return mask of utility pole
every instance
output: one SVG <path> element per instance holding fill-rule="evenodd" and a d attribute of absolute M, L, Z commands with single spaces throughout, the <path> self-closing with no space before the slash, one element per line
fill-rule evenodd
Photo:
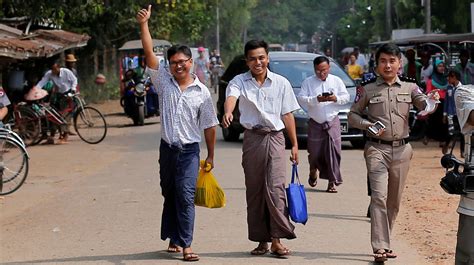
<path fill-rule="evenodd" d="M 424 3 L 425 15 L 425 34 L 427 34 L 431 33 L 431 0 L 424 0 L 423 3 Z"/>
<path fill-rule="evenodd" d="M 391 39 L 392 27 L 392 18 L 391 13 L 392 15 L 391 8 L 391 1 L 389 0 L 385 0 L 385 7 L 386 15 L 385 13 L 386 21 L 386 29 L 385 27 L 386 33 L 386 37 L 390 39 Z"/>
<path fill-rule="evenodd" d="M 218 1 L 216 1 L 216 21 L 217 19 L 216 28 L 216 49 L 219 54 L 220 54 L 220 31 L 219 14 L 219 10 Z"/>

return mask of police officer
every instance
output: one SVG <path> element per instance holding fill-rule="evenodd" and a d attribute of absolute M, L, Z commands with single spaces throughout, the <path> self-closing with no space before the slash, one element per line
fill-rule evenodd
<path fill-rule="evenodd" d="M 386 127 L 376 130 L 375 133 L 367 132 L 368 137 L 364 152 L 369 180 L 371 188 L 371 204 L 370 208 L 371 222 L 371 241 L 375 262 L 382 262 L 397 256 L 390 248 L 390 235 L 398 212 L 402 194 L 409 167 L 409 163 L 412 157 L 412 148 L 407 139 L 409 135 L 408 117 L 411 103 L 420 109 L 424 109 L 428 112 L 434 111 L 436 104 L 420 91 L 415 83 L 403 81 L 396 75 L 401 65 L 401 51 L 395 44 L 385 44 L 379 48 L 376 54 L 377 70 L 379 76 L 370 80 L 365 85 L 358 87 L 356 98 L 348 117 L 350 126 L 365 130 L 373 127 L 378 120 Z M 439 97 L 436 92 L 429 96 L 435 99 Z"/>

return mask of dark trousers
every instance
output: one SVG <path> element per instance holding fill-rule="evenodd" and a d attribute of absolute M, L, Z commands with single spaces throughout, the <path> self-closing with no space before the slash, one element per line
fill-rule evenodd
<path fill-rule="evenodd" d="M 160 168 L 160 185 L 162 189 L 162 194 L 164 198 L 164 202 L 161 227 L 161 239 L 165 241 L 168 237 L 171 243 L 175 244 L 184 248 L 191 246 L 193 235 L 195 212 L 195 207 L 194 202 L 196 183 L 199 167 L 199 143 L 188 144 L 180 147 L 172 146 L 161 139 L 159 160 Z"/>

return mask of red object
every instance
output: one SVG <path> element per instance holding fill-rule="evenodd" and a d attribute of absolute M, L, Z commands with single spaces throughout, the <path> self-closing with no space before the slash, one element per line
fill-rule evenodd
<path fill-rule="evenodd" d="M 95 83 L 101 85 L 106 83 L 106 78 L 103 74 L 99 74 L 96 76 Z"/>

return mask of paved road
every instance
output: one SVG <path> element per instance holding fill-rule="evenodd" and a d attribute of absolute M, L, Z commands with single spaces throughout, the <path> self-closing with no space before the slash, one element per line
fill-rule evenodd
<path fill-rule="evenodd" d="M 98 145 L 87 145 L 74 136 L 70 144 L 57 146 L 36 146 L 30 148 L 32 160 L 31 173 L 27 182 L 19 191 L 0 200 L 0 261 L 5 264 L 180 264 L 181 255 L 171 255 L 163 251 L 168 244 L 159 239 L 160 217 L 163 199 L 160 195 L 157 158 L 158 158 L 159 126 L 158 119 L 149 119 L 144 127 L 122 126 L 131 122 L 122 117 L 112 115 L 107 117 L 112 126 L 105 141 Z M 244 180 L 241 165 L 241 143 L 225 143 L 219 133 L 216 153 L 214 173 L 227 195 L 227 206 L 222 209 L 207 209 L 198 206 L 195 227 L 194 251 L 201 255 L 201 264 L 368 264 L 372 261 L 369 239 L 369 222 L 365 215 L 367 204 L 365 170 L 361 151 L 344 147 L 342 170 L 344 181 L 337 194 L 330 194 L 323 191 L 327 183 L 321 181 L 317 189 L 307 189 L 308 204 L 310 219 L 306 225 L 296 225 L 297 239 L 283 242 L 294 251 L 290 259 L 277 259 L 270 255 L 255 258 L 247 253 L 256 245 L 247 240 L 246 210 Z M 393 243 L 400 257 L 388 264 L 423 264 L 423 259 L 399 237 Z M 306 149 L 300 152 L 301 159 L 300 174 L 305 184 L 308 171 Z"/>

